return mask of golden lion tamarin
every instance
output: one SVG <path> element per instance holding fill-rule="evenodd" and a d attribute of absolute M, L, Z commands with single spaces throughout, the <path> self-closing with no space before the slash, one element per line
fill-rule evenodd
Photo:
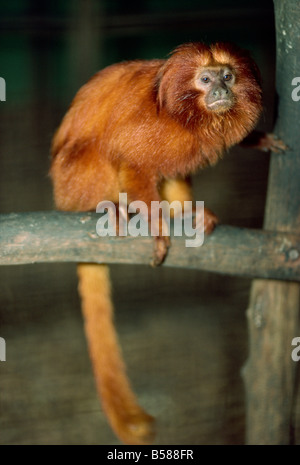
<path fill-rule="evenodd" d="M 228 148 L 242 141 L 256 125 L 262 109 L 261 87 L 258 69 L 248 53 L 232 45 L 219 43 L 209 46 L 199 43 L 190 43 L 177 47 L 167 60 L 133 61 L 112 65 L 99 72 L 86 84 L 77 93 L 53 140 L 51 175 L 53 182 L 56 207 L 61 210 L 80 211 L 95 210 L 98 203 L 103 200 L 117 202 L 119 193 L 126 192 L 129 200 L 142 200 L 148 205 L 155 200 L 191 200 L 191 189 L 183 179 L 196 170 L 216 163 Z M 138 404 L 129 384 L 114 328 L 109 273 L 107 266 L 94 264 L 78 264 L 79 285 L 86 334 L 96 382 L 103 406 L 112 427 L 121 440 L 128 444 L 145 444 L 153 441 L 153 420 Z M 169 237 L 159 235 L 155 238 L 154 264 L 162 263 L 169 246 Z M 205 232 L 211 233 L 218 219 L 208 210 L 204 211 Z M 266 136 L 261 144 L 257 141 L 256 145 L 263 149 L 272 144 L 273 136 Z"/>

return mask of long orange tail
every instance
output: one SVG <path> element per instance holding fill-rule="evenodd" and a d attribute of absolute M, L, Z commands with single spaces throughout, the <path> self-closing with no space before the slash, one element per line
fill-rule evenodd
<path fill-rule="evenodd" d="M 152 442 L 154 437 L 153 418 L 144 411 L 138 404 L 127 377 L 126 372 L 113 321 L 113 307 L 111 297 L 111 289 L 109 271 L 107 265 L 89 264 L 78 264 L 79 290 L 82 301 L 82 310 L 85 322 L 85 330 L 98 391 L 102 402 L 103 408 L 113 429 L 124 444 L 137 445 L 148 444 Z"/>

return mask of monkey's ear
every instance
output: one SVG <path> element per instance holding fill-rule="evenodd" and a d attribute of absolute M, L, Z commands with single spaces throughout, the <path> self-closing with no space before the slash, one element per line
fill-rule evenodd
<path fill-rule="evenodd" d="M 169 83 L 169 80 L 167 71 L 168 67 L 166 62 L 160 69 L 157 74 L 156 85 L 156 102 L 157 110 L 158 114 L 161 109 L 162 109 L 166 102 L 167 98 L 167 91 Z"/>
<path fill-rule="evenodd" d="M 201 43 L 188 43 L 179 46 L 172 51 L 169 57 L 162 65 L 157 74 L 156 85 L 156 95 L 157 107 L 158 113 L 161 108 L 168 106 L 168 108 L 176 111 L 178 106 L 178 97 L 180 97 L 185 90 L 190 90 L 192 81 L 195 74 L 195 70 L 200 66 L 207 64 L 211 58 L 211 54 L 207 46 Z"/>

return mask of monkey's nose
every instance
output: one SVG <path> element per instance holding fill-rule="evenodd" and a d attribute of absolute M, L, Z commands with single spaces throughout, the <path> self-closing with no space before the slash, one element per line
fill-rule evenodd
<path fill-rule="evenodd" d="M 222 88 L 217 88 L 219 89 L 215 89 L 213 92 L 214 97 L 218 98 L 219 99 L 225 98 L 226 97 L 228 93 L 228 89 Z"/>

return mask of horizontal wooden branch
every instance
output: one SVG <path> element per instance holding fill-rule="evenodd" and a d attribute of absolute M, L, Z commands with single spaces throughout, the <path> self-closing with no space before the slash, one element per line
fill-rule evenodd
<path fill-rule="evenodd" d="M 47 262 L 85 262 L 135 264 L 150 264 L 153 250 L 153 237 L 99 237 L 96 232 L 96 224 L 100 216 L 95 213 L 70 213 L 50 212 L 23 213 L 0 215 L 0 265 L 14 265 Z M 185 246 L 186 237 L 172 237 L 172 246 L 163 266 L 190 268 L 239 276 L 286 280 L 291 281 L 300 281 L 300 236 L 295 234 L 246 229 L 219 225 L 210 237 L 205 237 L 204 244 L 199 248 Z"/>

